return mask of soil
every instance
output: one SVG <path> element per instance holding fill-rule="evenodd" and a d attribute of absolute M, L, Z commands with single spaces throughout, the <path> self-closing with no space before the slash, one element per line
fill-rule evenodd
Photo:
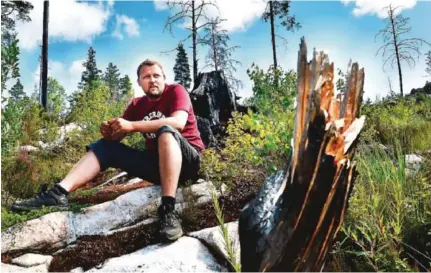
<path fill-rule="evenodd" d="M 158 235 L 158 223 L 155 222 L 147 226 L 134 228 L 108 236 L 88 236 L 82 237 L 77 241 L 75 246 L 65 249 L 58 253 L 53 255 L 54 258 L 50 266 L 49 271 L 69 271 L 74 268 L 81 267 L 85 270 L 95 267 L 102 263 L 107 259 L 124 255 L 138 250 L 146 246 L 159 243 L 160 239 Z M 220 205 L 223 207 L 224 218 L 225 222 L 230 222 L 238 219 L 242 208 L 254 197 L 259 187 L 264 181 L 239 181 L 227 195 L 219 198 Z M 186 234 L 190 232 L 218 225 L 215 215 L 212 203 L 209 203 L 196 206 L 182 214 L 183 225 L 183 229 Z"/>

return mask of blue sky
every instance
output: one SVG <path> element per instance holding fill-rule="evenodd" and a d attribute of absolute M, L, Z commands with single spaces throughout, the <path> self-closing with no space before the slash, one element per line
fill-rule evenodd
<path fill-rule="evenodd" d="M 49 75 L 56 78 L 65 87 L 68 94 L 75 91 L 83 70 L 82 63 L 86 58 L 89 45 L 96 50 L 97 65 L 103 72 L 110 61 L 118 66 L 122 75 L 128 74 L 134 83 L 135 94 L 141 96 L 142 92 L 136 82 L 136 67 L 147 58 L 158 59 L 164 66 L 169 82 L 173 82 L 174 77 L 172 69 L 175 61 L 175 52 L 167 54 L 162 52 L 174 49 L 180 40 L 184 39 L 189 33 L 184 27 L 187 22 L 176 25 L 173 29 L 173 37 L 168 31 L 162 32 L 167 16 L 174 14 L 165 5 L 164 1 L 104 1 L 78 2 L 71 0 L 50 1 L 49 66 Z M 287 46 L 279 41 L 277 50 L 279 64 L 285 69 L 295 69 L 300 38 L 305 37 L 311 55 L 312 48 L 326 51 L 336 66 L 345 70 L 350 59 L 359 63 L 366 71 L 365 88 L 365 97 L 383 96 L 388 93 L 388 80 L 392 82 L 393 89 L 398 92 L 398 79 L 396 70 L 388 66 L 383 70 L 381 56 L 374 55 L 381 44 L 381 39 L 374 40 L 376 33 L 385 25 L 381 9 L 390 3 L 404 6 L 400 10 L 403 15 L 410 18 L 411 33 L 407 37 L 419 37 L 431 42 L 431 2 L 411 0 L 345 0 L 341 1 L 292 1 L 291 10 L 303 27 L 293 33 L 277 27 L 277 33 L 287 39 Z M 272 56 L 269 24 L 262 21 L 261 16 L 266 3 L 261 0 L 218 0 L 220 16 L 227 19 L 224 26 L 231 38 L 230 45 L 241 47 L 233 53 L 233 58 L 243 63 L 235 75 L 244 82 L 244 87 L 237 93 L 246 98 L 251 95 L 252 84 L 245 71 L 254 63 L 266 70 L 272 62 Z M 33 1 L 35 7 L 31 14 L 32 22 L 17 25 L 21 51 L 20 60 L 21 80 L 28 94 L 32 93 L 39 76 L 38 62 L 42 33 L 42 1 Z M 417 62 L 416 67 L 411 69 L 404 64 L 404 89 L 407 94 L 413 88 L 423 86 L 427 79 L 425 75 L 425 58 L 423 54 Z M 199 47 L 199 66 L 202 67 L 208 48 Z M 185 43 L 190 65 L 192 52 L 189 41 Z M 431 46 L 425 45 L 421 48 L 422 53 L 431 50 Z M 216 15 L 216 10 L 208 10 L 209 15 Z"/>

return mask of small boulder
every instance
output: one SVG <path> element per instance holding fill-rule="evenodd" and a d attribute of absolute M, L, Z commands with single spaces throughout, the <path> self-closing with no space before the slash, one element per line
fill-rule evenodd
<path fill-rule="evenodd" d="M 415 154 L 408 154 L 410 155 L 405 155 L 405 160 L 406 168 L 411 169 L 418 170 L 420 167 L 423 161 L 423 160 L 422 156 Z"/>
<path fill-rule="evenodd" d="M 39 254 L 27 253 L 12 260 L 12 264 L 13 264 L 24 267 L 30 267 L 39 265 L 44 264 L 48 267 L 51 262 L 53 258 L 53 257 L 49 255 L 43 255 Z"/>
<path fill-rule="evenodd" d="M 227 251 L 226 244 L 224 240 L 220 226 L 208 228 L 202 230 L 190 233 L 189 236 L 196 238 L 205 242 L 210 248 L 213 251 L 218 255 L 224 258 L 229 261 L 229 256 Z M 235 255 L 236 263 L 240 264 L 240 247 L 238 229 L 238 221 L 225 224 L 227 228 L 228 233 L 230 242 L 232 242 L 233 252 Z"/>

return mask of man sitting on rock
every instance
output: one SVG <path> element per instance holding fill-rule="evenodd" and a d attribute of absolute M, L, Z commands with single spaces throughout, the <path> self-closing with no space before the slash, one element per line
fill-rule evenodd
<path fill-rule="evenodd" d="M 162 67 L 157 61 L 147 60 L 139 65 L 137 72 L 139 84 L 147 96 L 136 98 L 129 105 L 121 118 L 114 118 L 101 124 L 100 131 L 103 137 L 87 146 L 87 152 L 62 181 L 49 190 L 39 193 L 36 197 L 12 204 L 12 211 L 26 211 L 39 209 L 43 206 L 68 207 L 68 193 L 80 187 L 91 180 L 100 172 L 110 167 L 119 168 L 125 171 L 130 175 L 136 176 L 154 183 L 160 183 L 162 192 L 161 205 L 158 210 L 161 227 L 160 232 L 162 239 L 172 241 L 182 236 L 182 230 L 178 214 L 175 210 L 175 196 L 178 183 L 183 183 L 189 179 L 196 181 L 200 163 L 200 156 L 204 146 L 197 127 L 197 123 L 188 92 L 179 84 L 165 84 L 166 78 Z M 119 142 L 128 134 L 137 132 L 142 133 L 146 139 L 146 150 L 136 150 Z"/>

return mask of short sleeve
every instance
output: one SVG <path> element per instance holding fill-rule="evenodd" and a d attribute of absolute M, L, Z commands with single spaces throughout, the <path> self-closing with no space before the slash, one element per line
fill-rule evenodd
<path fill-rule="evenodd" d="M 190 97 L 188 93 L 184 88 L 182 85 L 175 85 L 175 86 L 172 93 L 173 93 L 173 101 L 170 111 L 171 109 L 171 114 L 176 111 L 183 110 L 187 112 L 189 112 L 191 107 L 191 102 Z"/>
<path fill-rule="evenodd" d="M 132 99 L 130 103 L 128 105 L 125 111 L 122 116 L 123 119 L 130 121 L 134 121 L 135 119 L 135 108 L 136 100 L 134 99 Z"/>

